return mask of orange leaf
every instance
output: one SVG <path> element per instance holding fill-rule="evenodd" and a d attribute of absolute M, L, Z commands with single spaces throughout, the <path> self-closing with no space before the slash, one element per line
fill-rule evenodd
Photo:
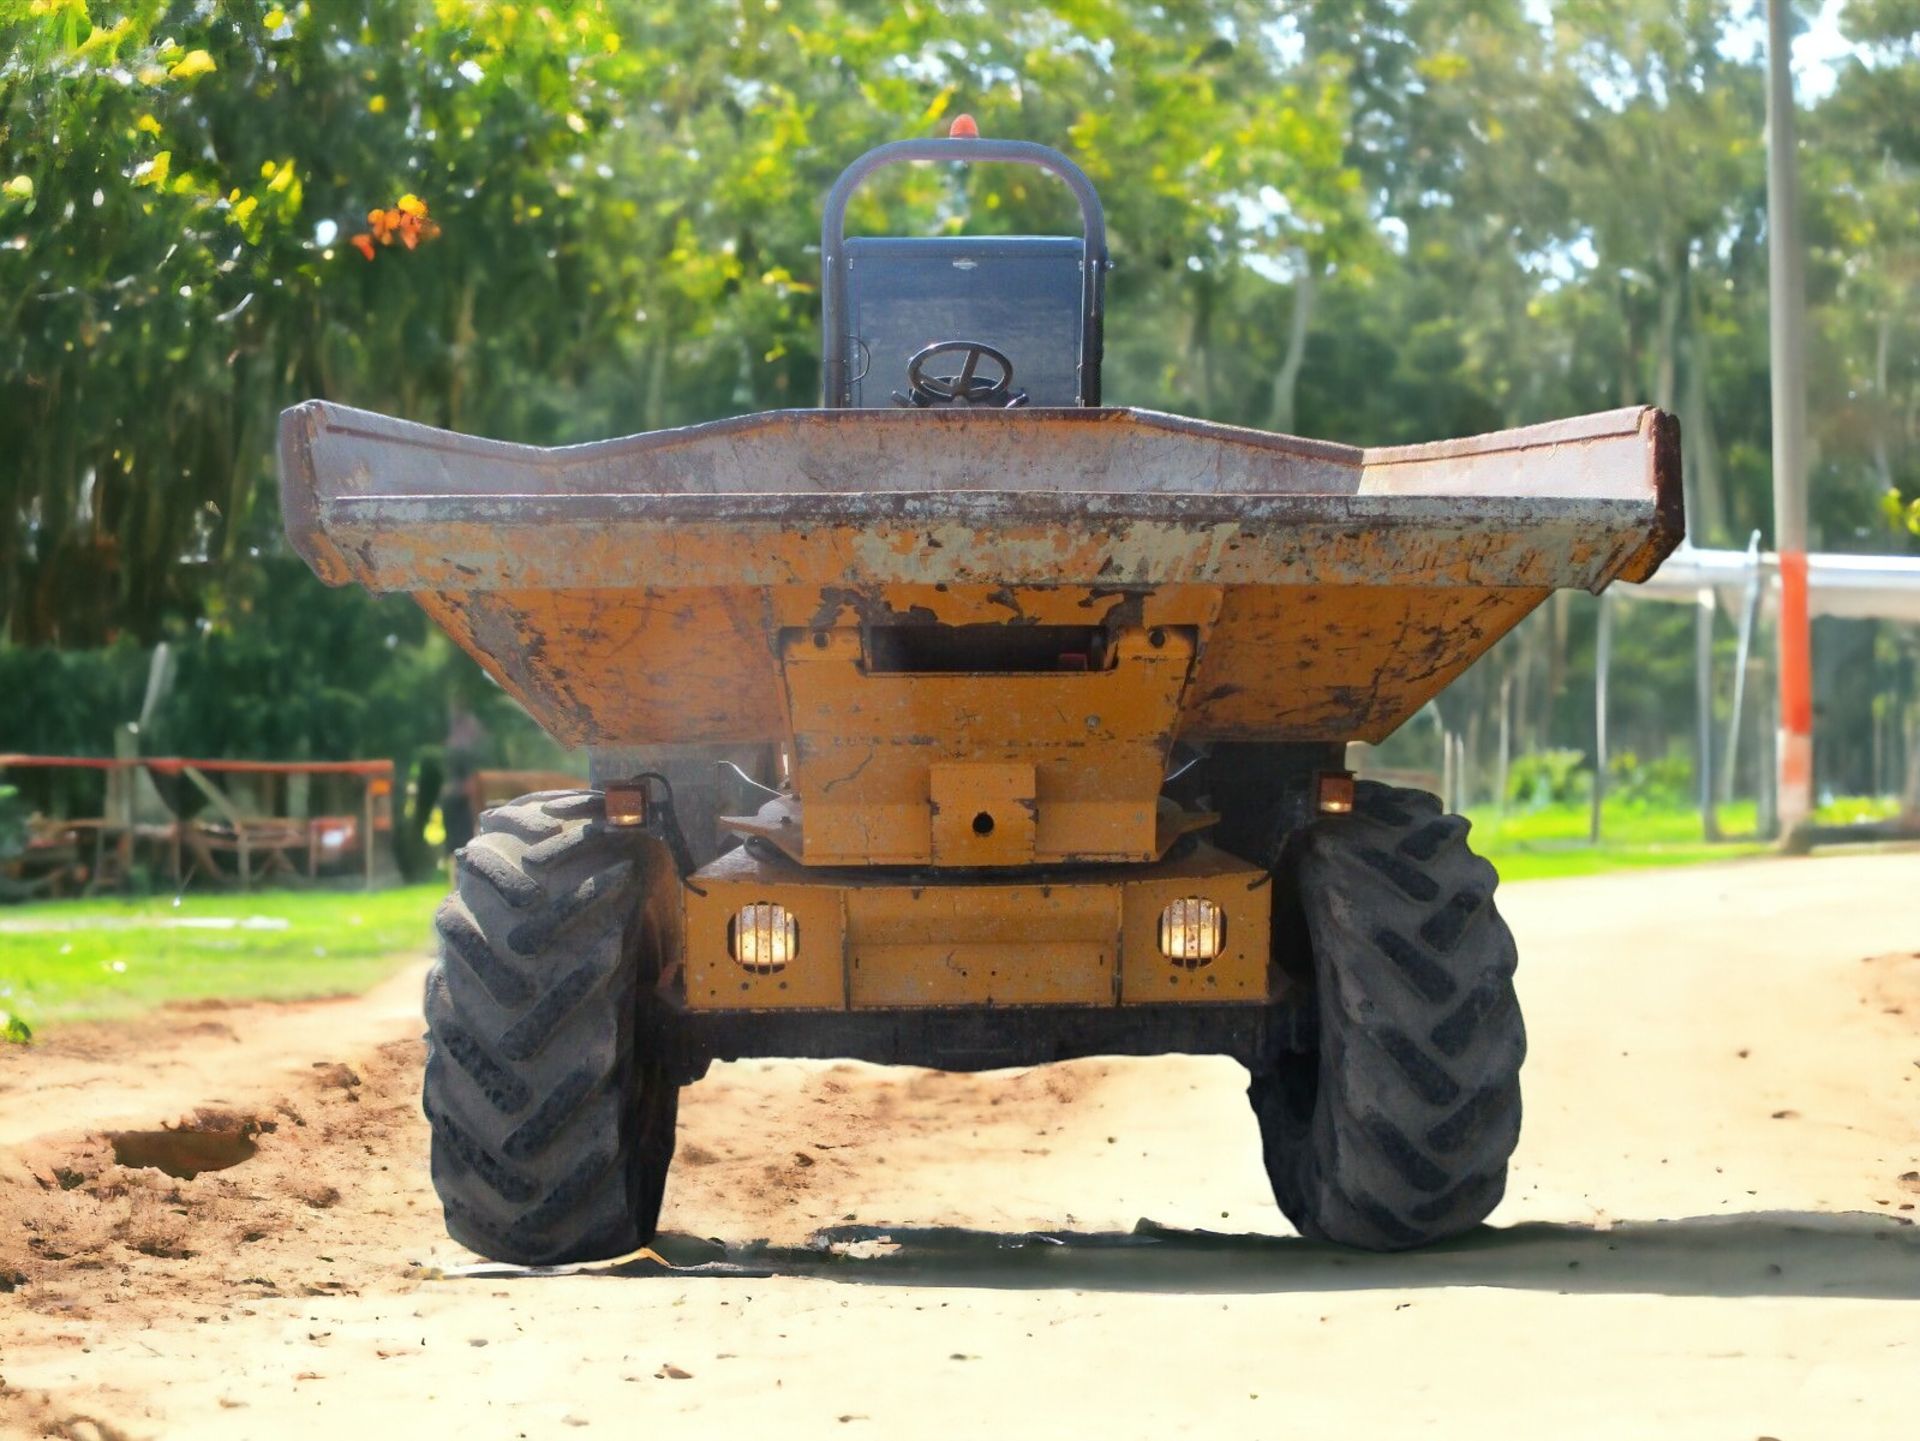
<path fill-rule="evenodd" d="M 373 261 L 375 254 L 373 239 L 367 233 L 359 233 L 350 237 L 350 243 L 369 261 Z"/>

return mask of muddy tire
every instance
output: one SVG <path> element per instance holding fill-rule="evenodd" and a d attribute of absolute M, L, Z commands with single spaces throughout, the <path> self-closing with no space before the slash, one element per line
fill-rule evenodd
<path fill-rule="evenodd" d="M 475 838 L 456 855 L 456 889 L 436 914 L 440 956 L 426 983 L 428 1047 L 422 1103 L 432 1132 L 431 1170 L 451 1238 L 495 1261 L 537 1265 L 600 1259 L 633 1251 L 654 1235 L 673 1146 L 679 1087 L 635 1049 L 642 985 L 652 977 L 645 891 L 658 881 L 643 849 L 658 843 L 605 825 L 602 798 L 589 792 L 547 792 L 484 813 Z"/>
<path fill-rule="evenodd" d="M 1519 1078 L 1526 1038 L 1512 982 L 1517 952 L 1510 932 L 1494 907 L 1495 869 L 1467 847 L 1468 823 L 1422 792 L 1361 781 L 1353 814 L 1316 820 L 1295 837 L 1282 864 L 1279 930 L 1291 929 L 1310 954 L 1319 1030 L 1316 1052 L 1278 1057 L 1275 1067 L 1255 1076 L 1249 1094 L 1261 1128 L 1266 1167 L 1280 1208 L 1303 1236 L 1375 1251 L 1403 1250 L 1459 1234 L 1479 1224 L 1501 1199 L 1521 1117 Z"/>

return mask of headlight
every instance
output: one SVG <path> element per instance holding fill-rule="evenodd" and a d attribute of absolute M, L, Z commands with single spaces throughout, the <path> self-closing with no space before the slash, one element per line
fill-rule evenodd
<path fill-rule="evenodd" d="M 741 907 L 728 925 L 728 950 L 733 960 L 746 969 L 761 974 L 769 974 L 783 969 L 797 954 L 797 920 L 785 907 L 770 903 L 754 903 Z"/>
<path fill-rule="evenodd" d="M 1159 948 L 1165 957 L 1189 969 L 1196 969 L 1215 958 L 1223 947 L 1225 922 L 1224 911 L 1212 901 L 1197 896 L 1174 900 L 1162 912 L 1158 926 Z"/>

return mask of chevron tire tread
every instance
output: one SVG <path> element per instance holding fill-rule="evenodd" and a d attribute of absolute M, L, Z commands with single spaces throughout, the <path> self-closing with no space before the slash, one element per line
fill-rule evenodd
<path fill-rule="evenodd" d="M 636 1052 L 636 1019 L 646 959 L 637 954 L 643 867 L 636 860 L 637 837 L 606 826 L 597 794 L 549 791 L 483 813 L 475 839 L 456 855 L 455 888 L 435 917 L 440 951 L 425 988 L 429 1040 L 422 1103 L 431 1128 L 431 1171 L 452 1239 L 490 1259 L 533 1266 L 602 1259 L 636 1250 L 654 1234 L 673 1148 L 679 1089 Z"/>
<path fill-rule="evenodd" d="M 1266 1165 L 1280 1208 L 1304 1236 L 1374 1251 L 1404 1250 L 1459 1234 L 1479 1224 L 1501 1200 L 1521 1118 L 1519 1075 L 1527 1043 L 1513 983 L 1516 953 L 1512 935 L 1493 904 L 1496 871 L 1467 847 L 1468 824 L 1425 793 L 1361 780 L 1353 813 L 1311 822 L 1291 849 L 1289 883 L 1297 897 L 1312 957 L 1320 1036 L 1316 1055 L 1286 1058 L 1254 1079 L 1249 1094 L 1261 1128 Z"/>

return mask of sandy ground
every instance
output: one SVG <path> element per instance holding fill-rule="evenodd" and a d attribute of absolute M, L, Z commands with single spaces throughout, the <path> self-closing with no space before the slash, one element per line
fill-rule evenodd
<path fill-rule="evenodd" d="M 178 1011 L 131 1026 L 73 1029 L 0 1062 L 0 1434 L 91 1437 L 570 1436 L 581 1430 L 723 1436 L 1490 1436 L 1913 1437 L 1920 1427 L 1920 975 L 1920 855 L 1908 851 L 1516 885 L 1500 899 L 1522 942 L 1528 1121 L 1496 1225 L 1459 1243 L 1404 1257 L 1349 1256 L 1292 1239 L 1267 1194 L 1238 1067 L 1210 1059 L 1098 1061 L 973 1077 L 802 1062 L 722 1066 L 687 1094 L 659 1264 L 647 1258 L 551 1277 L 478 1266 L 440 1233 L 415 1107 L 417 969 L 359 1001 Z M 239 1163 L 179 1180 L 145 1162 Z M 124 1133 L 184 1122 L 188 1139 Z"/>

